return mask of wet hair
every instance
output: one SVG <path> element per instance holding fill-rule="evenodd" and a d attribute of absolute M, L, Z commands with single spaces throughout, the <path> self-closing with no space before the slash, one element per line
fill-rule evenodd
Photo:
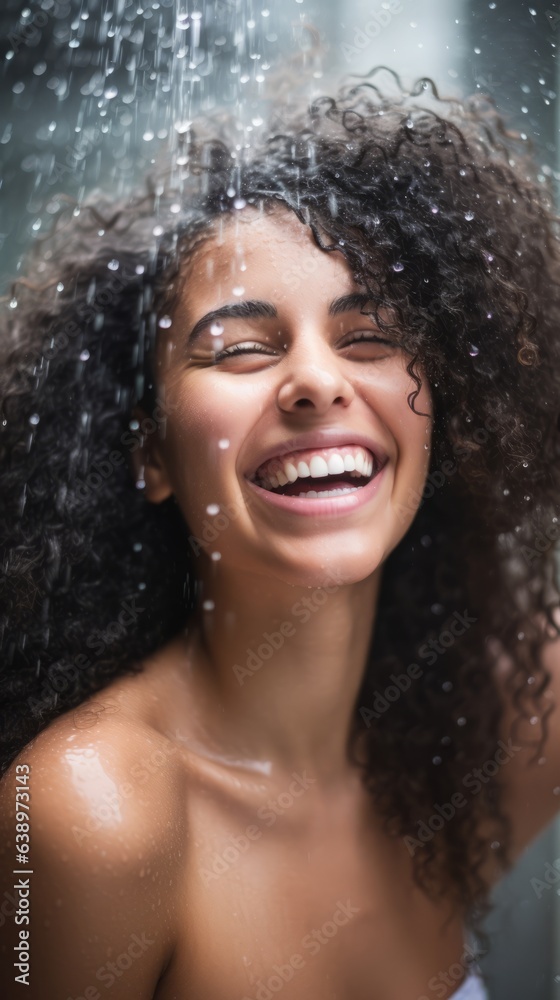
<path fill-rule="evenodd" d="M 158 506 L 148 503 L 129 466 L 130 454 L 169 417 L 152 368 L 158 327 L 169 325 L 188 261 L 245 203 L 264 213 L 280 209 L 295 213 L 324 252 L 341 254 L 372 299 L 368 311 L 404 345 L 414 386 L 407 403 L 414 410 L 422 366 L 433 394 L 434 422 L 429 472 L 422 495 L 411 495 L 400 515 L 413 523 L 386 560 L 367 668 L 355 712 L 355 730 L 368 745 L 363 775 L 391 836 L 407 838 L 416 880 L 428 894 L 451 896 L 477 928 L 490 903 L 481 863 L 491 855 L 507 870 L 511 835 L 496 756 L 503 710 L 494 670 L 496 639 L 513 664 L 506 686 L 520 719 L 536 721 L 533 762 L 540 757 L 547 733 L 549 675 L 539 657 L 546 636 L 558 633 L 552 614 L 559 602 L 555 562 L 559 498 L 560 300 L 558 231 L 550 184 L 488 97 L 442 102 L 430 79 L 388 95 L 376 84 L 374 72 L 302 107 L 276 109 L 247 150 L 229 116 L 220 113 L 183 131 L 170 168 L 155 171 L 143 191 L 120 201 L 97 192 L 78 207 L 58 195 L 59 209 L 47 238 L 35 244 L 5 303 L 1 327 L 0 413 L 2 726 L 1 747 L 3 767 L 49 722 L 122 674 L 142 670 L 142 661 L 186 625 L 198 601 L 197 561 L 210 545 L 190 533 L 173 496 Z M 442 808 L 462 789 L 464 801 L 450 820 L 442 818 Z M 287 263 L 284 282 L 296 296 L 305 286 Z M 147 412 L 141 426 L 130 415 L 137 403 Z M 475 789 L 474 768 L 486 775 Z"/>

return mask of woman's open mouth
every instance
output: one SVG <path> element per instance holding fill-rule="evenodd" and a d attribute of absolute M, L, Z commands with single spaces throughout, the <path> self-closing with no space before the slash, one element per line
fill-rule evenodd
<path fill-rule="evenodd" d="M 375 482 L 385 466 L 375 455 L 366 448 L 358 445 L 345 445 L 321 449 L 310 449 L 276 457 L 262 464 L 249 480 L 258 490 L 260 494 L 268 494 L 268 498 L 278 506 L 291 510 L 298 510 L 311 504 L 308 513 L 319 513 L 340 512 L 344 509 L 353 509 L 362 498 L 360 494 L 365 490 L 364 501 L 373 491 L 367 488 Z"/>

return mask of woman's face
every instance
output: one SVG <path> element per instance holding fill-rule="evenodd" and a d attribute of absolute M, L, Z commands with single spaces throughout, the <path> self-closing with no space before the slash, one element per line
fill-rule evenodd
<path fill-rule="evenodd" d="M 164 438 L 150 441 L 145 474 L 147 498 L 157 503 L 174 493 L 193 537 L 193 548 L 225 566 L 274 576 L 296 585 L 315 586 L 332 571 L 340 582 L 357 582 L 373 573 L 404 535 L 415 516 L 429 465 L 431 426 L 431 397 L 425 380 L 414 407 L 428 417 L 413 414 L 406 397 L 417 388 L 405 369 L 410 358 L 398 345 L 374 340 L 391 336 L 376 329 L 374 319 L 360 312 L 364 304 L 350 297 L 364 291 L 355 283 L 342 253 L 320 251 L 307 228 L 290 211 L 279 209 L 267 216 L 247 207 L 226 220 L 221 235 L 210 238 L 189 263 L 181 296 L 170 327 L 161 329 L 156 358 L 158 388 L 163 392 L 168 416 Z M 247 315 L 215 315 L 215 311 L 233 305 Z M 280 450 L 285 453 L 266 468 L 263 463 Z M 321 498 L 323 490 L 340 490 L 334 497 Z"/>

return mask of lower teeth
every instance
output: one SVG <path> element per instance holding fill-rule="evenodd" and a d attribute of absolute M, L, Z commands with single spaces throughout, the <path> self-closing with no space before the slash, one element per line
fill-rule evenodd
<path fill-rule="evenodd" d="M 328 498 L 349 493 L 356 492 L 360 487 L 353 488 L 350 487 L 346 488 L 341 488 L 319 492 L 315 491 L 303 492 L 298 495 L 301 498 Z"/>

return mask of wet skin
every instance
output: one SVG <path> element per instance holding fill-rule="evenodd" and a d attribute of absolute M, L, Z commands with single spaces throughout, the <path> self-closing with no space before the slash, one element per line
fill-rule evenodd
<path fill-rule="evenodd" d="M 50 726 L 21 754 L 1 785 L 4 810 L 2 884 L 12 886 L 13 820 L 11 811 L 17 763 L 27 762 L 32 768 L 33 974 L 26 996 L 59 999 L 110 995 L 118 1000 L 255 1000 L 278 992 L 288 1000 L 404 1000 L 453 995 L 464 970 L 463 912 L 450 913 L 447 898 L 435 905 L 413 884 L 411 855 L 402 839 L 389 838 L 348 754 L 350 722 L 375 624 L 375 610 L 384 561 L 412 524 L 411 492 L 421 495 L 430 455 L 431 397 L 425 380 L 413 414 L 406 397 L 416 388 L 405 368 L 408 359 L 397 343 L 377 343 L 375 322 L 355 308 L 330 314 L 331 303 L 359 290 L 340 254 L 321 252 L 295 217 L 279 212 L 263 219 L 247 208 L 201 249 L 187 269 L 179 306 L 158 344 L 157 376 L 169 413 L 164 435 L 149 436 L 133 470 L 154 504 L 174 493 L 193 536 L 202 539 L 209 504 L 235 510 L 235 516 L 196 560 L 203 593 L 190 628 L 145 662 L 142 674 L 120 680 Z M 355 510 L 313 517 L 279 509 L 255 492 L 247 478 L 262 450 L 304 433 L 329 428 L 369 435 L 389 457 L 377 493 Z M 560 802 L 550 792 L 560 781 L 560 734 L 556 711 L 549 721 L 551 734 L 545 766 L 527 768 L 528 753 L 520 750 L 503 769 L 516 856 L 553 817 Z M 277 315 L 222 319 L 223 330 L 217 338 L 206 325 L 191 345 L 187 336 L 205 313 L 241 300 L 271 303 Z M 273 656 L 252 672 L 236 669 L 274 632 L 284 637 Z M 559 643 L 552 643 L 545 659 L 558 698 Z M 284 279 L 287 262 L 307 277 L 296 293 Z M 507 741 L 514 712 L 504 698 L 506 709 L 501 736 Z M 252 344 L 261 350 L 215 357 L 224 349 Z M 499 683 L 509 665 L 496 649 L 496 674 Z M 3 955 L 5 981 L 12 979 L 11 960 Z M 497 876 L 489 851 L 487 876 Z"/>

